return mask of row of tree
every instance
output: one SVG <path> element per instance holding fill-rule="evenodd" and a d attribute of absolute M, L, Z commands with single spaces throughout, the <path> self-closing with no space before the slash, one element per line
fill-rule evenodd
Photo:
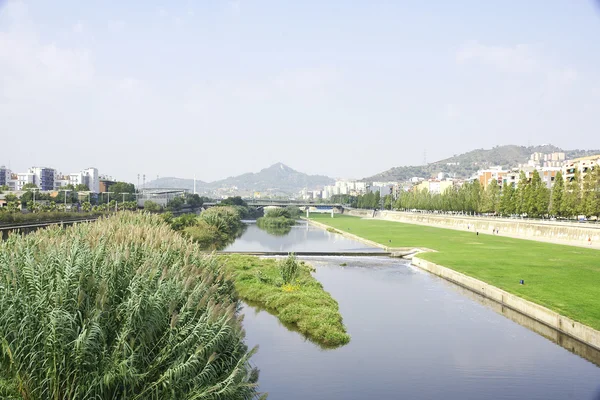
<path fill-rule="evenodd" d="M 440 194 L 430 192 L 426 190 L 402 192 L 393 203 L 390 195 L 383 198 L 377 193 L 369 193 L 350 200 L 352 205 L 358 208 L 413 209 L 495 214 L 500 215 L 525 215 L 531 217 L 544 217 L 549 216 L 570 218 L 582 215 L 589 217 L 600 215 L 600 168 L 591 169 L 583 178 L 578 171 L 571 180 L 565 181 L 561 173 L 557 173 L 552 189 L 548 189 L 537 171 L 533 172 L 531 179 L 527 179 L 524 172 L 521 172 L 518 184 L 514 187 L 509 184 L 499 185 L 494 179 L 485 189 L 478 181 L 468 182 L 459 187 L 455 186 Z"/>

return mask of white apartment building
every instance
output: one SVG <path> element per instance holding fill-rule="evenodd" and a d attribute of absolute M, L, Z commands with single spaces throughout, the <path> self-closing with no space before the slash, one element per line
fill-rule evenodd
<path fill-rule="evenodd" d="M 17 173 L 16 175 L 16 179 L 11 179 L 13 182 L 9 186 L 12 190 L 19 191 L 23 190 L 23 187 L 27 184 L 35 184 L 35 174 L 28 172 L 26 173 Z M 12 178 L 15 178 L 14 174 Z"/>
<path fill-rule="evenodd" d="M 75 186 L 79 184 L 83 184 L 88 186 L 89 190 L 94 193 L 98 193 L 100 189 L 99 186 L 99 174 L 97 168 L 88 168 L 80 172 L 69 174 L 68 178 L 71 185 Z"/>
<path fill-rule="evenodd" d="M 91 192 L 98 193 L 100 190 L 100 176 L 97 168 L 88 168 L 80 172 L 67 175 L 62 175 L 52 168 L 44 167 L 30 167 L 27 172 L 21 173 L 14 173 L 9 169 L 4 166 L 0 166 L 0 186 L 7 185 L 11 191 L 21 191 L 26 184 L 35 184 L 40 190 L 47 191 L 57 190 L 67 185 L 85 184 L 89 188 Z"/>

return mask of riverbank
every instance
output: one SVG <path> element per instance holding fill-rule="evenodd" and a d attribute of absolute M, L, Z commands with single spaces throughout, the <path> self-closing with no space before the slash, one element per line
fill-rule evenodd
<path fill-rule="evenodd" d="M 419 255 L 419 259 L 447 267 L 458 272 L 474 278 L 514 295 L 542 306 L 596 330 L 600 329 L 600 308 L 596 305 L 600 294 L 600 264 L 599 259 L 600 253 L 596 250 L 524 240 L 492 235 L 478 235 L 473 232 L 463 232 L 440 228 L 402 223 L 345 216 L 337 216 L 333 219 L 328 216 L 314 215 L 313 219 L 345 233 L 351 233 L 372 241 L 380 246 L 391 247 L 398 245 L 418 248 L 426 247 L 436 251 Z M 524 285 L 519 284 L 520 280 L 524 280 Z"/>
<path fill-rule="evenodd" d="M 451 215 L 427 213 L 418 213 L 383 210 L 379 211 L 352 209 L 354 210 L 346 210 L 345 214 L 353 216 L 371 218 L 404 223 L 439 227 L 449 229 L 492 234 L 497 229 L 500 235 L 515 238 L 590 248 L 600 249 L 600 226 L 593 224 L 587 224 L 583 223 L 534 220 Z"/>
<path fill-rule="evenodd" d="M 298 260 L 298 274 L 291 284 L 284 284 L 281 274 L 281 260 L 239 255 L 220 255 L 219 259 L 228 271 L 232 274 L 236 290 L 241 299 L 250 304 L 266 310 L 271 314 L 275 316 L 285 325 L 301 333 L 310 340 L 325 348 L 334 348 L 348 343 L 350 338 L 345 329 L 339 309 L 338 304 L 316 279 L 311 274 L 312 267 Z"/>

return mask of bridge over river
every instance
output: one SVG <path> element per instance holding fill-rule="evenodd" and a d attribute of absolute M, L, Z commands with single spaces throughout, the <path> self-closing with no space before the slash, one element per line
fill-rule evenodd
<path fill-rule="evenodd" d="M 289 200 L 259 199 L 255 199 L 253 200 L 245 200 L 248 205 L 249 206 L 258 208 L 262 208 L 270 206 L 279 207 L 295 206 L 303 208 L 309 207 L 313 207 L 317 209 L 329 210 L 333 208 L 340 210 L 344 208 L 344 205 L 338 203 L 332 204 L 326 204 L 314 202 L 306 201 Z M 205 207 L 211 207 L 218 206 L 222 203 L 218 202 L 207 202 L 202 205 Z"/>

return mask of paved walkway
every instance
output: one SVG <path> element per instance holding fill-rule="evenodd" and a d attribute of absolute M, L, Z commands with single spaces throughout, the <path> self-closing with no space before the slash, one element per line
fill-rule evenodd
<path fill-rule="evenodd" d="M 590 248 L 600 250 L 600 241 L 593 242 L 590 246 L 587 241 L 579 241 L 567 239 L 568 240 L 562 239 L 530 236 L 526 235 L 503 232 L 500 230 L 499 236 L 509 237 L 513 238 L 558 244 Z M 460 229 L 460 227 L 448 226 L 438 224 L 417 222 L 399 221 L 392 220 L 380 217 L 375 217 L 374 219 L 383 220 L 391 222 L 395 222 L 429 226 L 438 228 L 468 231 L 475 233 L 472 228 L 469 230 L 466 225 Z M 492 235 L 492 232 L 479 231 L 480 234 L 485 234 Z M 374 218 L 364 217 L 364 219 L 372 219 Z"/>

